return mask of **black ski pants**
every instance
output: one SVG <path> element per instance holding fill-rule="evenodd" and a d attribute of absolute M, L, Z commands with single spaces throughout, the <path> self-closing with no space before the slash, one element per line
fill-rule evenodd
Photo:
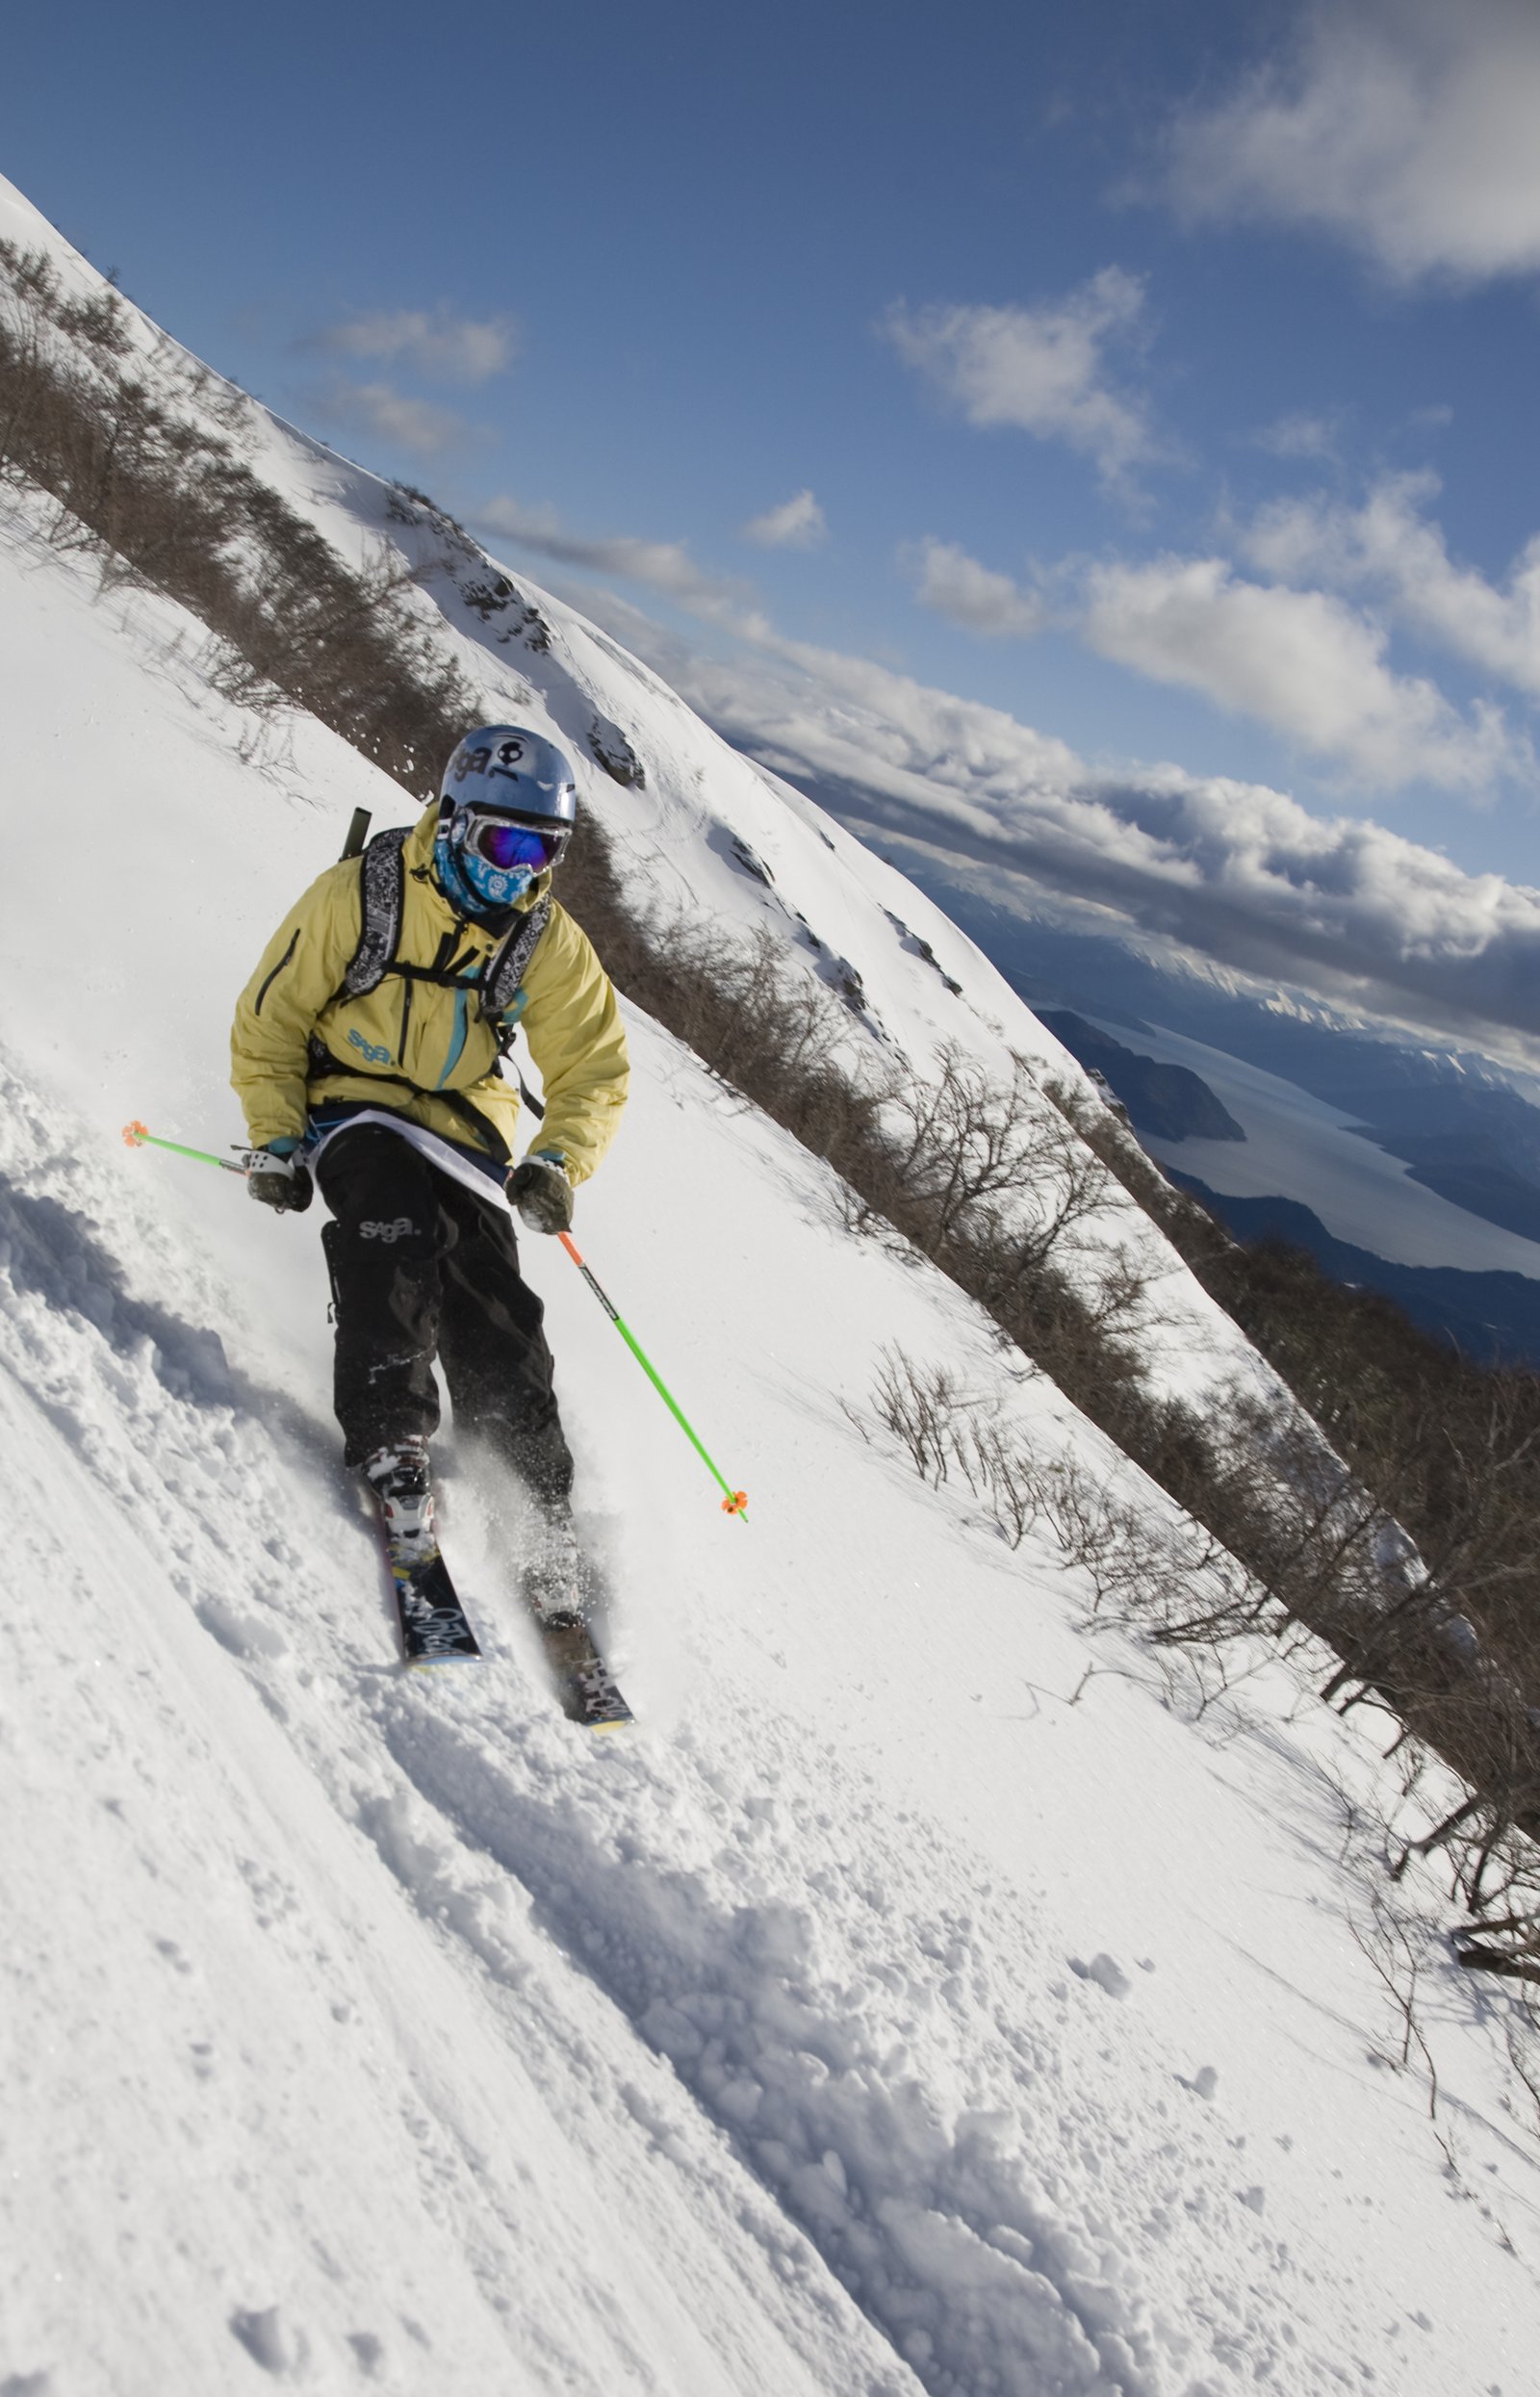
<path fill-rule="evenodd" d="M 438 1170 L 404 1138 L 380 1125 L 363 1125 L 338 1132 L 322 1150 L 316 1173 L 321 1192 L 334 1218 L 322 1231 L 336 1311 L 335 1406 L 350 1466 L 408 1435 L 431 1436 L 441 1414 L 432 1363 L 442 1362 L 457 1425 L 477 1430 L 494 1444 L 547 1507 L 566 1501 L 574 1471 L 554 1395 L 552 1359 L 543 1332 L 543 1303 L 521 1277 L 512 1221 L 490 1192 L 484 1197 Z"/>

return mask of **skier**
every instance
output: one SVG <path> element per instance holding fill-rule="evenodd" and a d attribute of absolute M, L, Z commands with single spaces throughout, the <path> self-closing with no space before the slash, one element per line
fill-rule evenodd
<path fill-rule="evenodd" d="M 571 762 L 552 741 L 516 726 L 469 731 L 448 762 L 439 796 L 409 833 L 389 832 L 320 876 L 275 933 L 236 1006 L 231 1070 L 253 1143 L 246 1186 L 256 1201 L 282 1211 L 309 1206 L 313 1175 L 333 1217 L 321 1233 L 336 1307 L 335 1404 L 349 1465 L 362 1470 L 381 1508 L 394 1554 L 435 1553 L 428 1444 L 440 1417 L 432 1362 L 440 1356 L 457 1422 L 483 1434 L 539 1501 L 545 1531 L 528 1564 L 527 1592 L 540 1609 L 580 1609 L 579 1564 L 570 1508 L 574 1462 L 560 1422 L 541 1302 L 522 1278 L 504 1190 L 529 1231 L 553 1235 L 571 1225 L 574 1191 L 599 1165 L 614 1131 L 629 1083 L 626 1039 L 613 991 L 585 934 L 550 895 L 552 877 L 575 827 L 577 792 Z M 516 1165 L 511 1150 L 521 1097 L 499 1073 L 517 1026 L 543 1079 L 546 1111 L 535 1147 Z"/>

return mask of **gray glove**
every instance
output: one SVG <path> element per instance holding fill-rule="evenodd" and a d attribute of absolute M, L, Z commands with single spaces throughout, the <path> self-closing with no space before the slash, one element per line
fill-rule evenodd
<path fill-rule="evenodd" d="M 574 1193 L 562 1159 L 553 1153 L 535 1152 L 525 1158 L 507 1176 L 505 1189 L 526 1229 L 552 1235 L 568 1230 L 573 1221 Z"/>
<path fill-rule="evenodd" d="M 248 1193 L 254 1199 L 277 1211 L 303 1211 L 310 1205 L 313 1195 L 312 1176 L 296 1153 L 280 1153 L 270 1148 L 259 1148 L 248 1152 L 246 1170 Z"/>

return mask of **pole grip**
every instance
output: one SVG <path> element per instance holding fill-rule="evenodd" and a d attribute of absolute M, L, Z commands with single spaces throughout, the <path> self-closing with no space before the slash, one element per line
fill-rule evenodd
<path fill-rule="evenodd" d="M 372 811 L 359 806 L 354 810 L 346 841 L 341 853 L 340 863 L 361 855 L 366 844 L 369 827 L 372 820 Z"/>

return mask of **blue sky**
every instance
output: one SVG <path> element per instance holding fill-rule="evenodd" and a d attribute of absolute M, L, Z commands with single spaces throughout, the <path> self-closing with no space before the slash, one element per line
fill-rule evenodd
<path fill-rule="evenodd" d="M 1442 849 L 1458 866 L 1540 884 L 1540 580 L 1536 343 L 1540 327 L 1540 7 L 1523 0 L 1323 0 L 1323 6 L 1100 0 L 1097 6 L 789 4 L 757 13 L 697 4 L 298 8 L 280 0 L 260 14 L 167 6 L 33 11 L 8 27 L 0 168 L 178 338 L 314 432 L 442 498 L 517 563 L 604 615 L 752 736 L 757 709 L 786 731 L 794 681 L 826 711 L 856 685 L 859 660 L 1019 720 L 1111 775 L 1169 761 L 1192 777 L 1238 779 Z"/>

